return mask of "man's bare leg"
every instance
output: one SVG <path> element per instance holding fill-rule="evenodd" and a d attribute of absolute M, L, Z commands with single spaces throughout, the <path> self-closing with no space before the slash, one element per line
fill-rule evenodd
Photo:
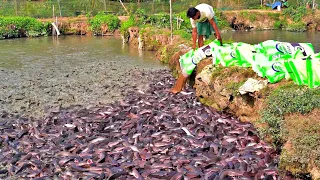
<path fill-rule="evenodd" d="M 203 35 L 199 35 L 198 38 L 198 44 L 199 48 L 203 46 L 204 44 L 204 36 Z"/>
<path fill-rule="evenodd" d="M 180 73 L 177 80 L 176 81 L 176 82 L 173 88 L 170 90 L 171 92 L 176 94 L 177 93 L 182 91 L 182 89 L 184 86 L 186 82 L 188 77 L 186 77 L 181 73 Z"/>

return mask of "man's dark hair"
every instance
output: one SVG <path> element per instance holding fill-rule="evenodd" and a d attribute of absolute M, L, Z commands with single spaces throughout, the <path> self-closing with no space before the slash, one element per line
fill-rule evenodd
<path fill-rule="evenodd" d="M 198 12 L 200 11 L 194 7 L 192 7 L 188 9 L 187 13 L 187 17 L 192 18 L 196 15 L 197 11 Z"/>

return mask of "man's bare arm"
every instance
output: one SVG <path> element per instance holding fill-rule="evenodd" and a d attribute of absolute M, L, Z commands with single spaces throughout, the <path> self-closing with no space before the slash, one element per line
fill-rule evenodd
<path fill-rule="evenodd" d="M 222 41 L 221 34 L 220 33 L 217 25 L 213 19 L 210 19 L 209 21 L 212 26 L 214 29 L 215 30 L 217 39 L 220 41 L 222 47 Z"/>
<path fill-rule="evenodd" d="M 193 45 L 192 47 L 195 51 L 196 47 L 197 35 L 197 28 L 193 28 L 192 31 L 192 39 Z"/>

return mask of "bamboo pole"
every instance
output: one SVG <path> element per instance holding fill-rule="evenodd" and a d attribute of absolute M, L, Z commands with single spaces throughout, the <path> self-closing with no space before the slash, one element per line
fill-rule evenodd
<path fill-rule="evenodd" d="M 315 0 L 313 0 L 312 9 L 315 9 Z"/>
<path fill-rule="evenodd" d="M 60 4 L 60 0 L 58 0 L 58 4 L 60 16 L 61 18 L 62 16 Z"/>
<path fill-rule="evenodd" d="M 119 0 L 119 1 L 129 16 L 129 12 L 128 11 L 121 0 Z"/>
<path fill-rule="evenodd" d="M 55 29 L 56 28 L 52 27 L 52 37 L 54 37 L 56 32 L 55 33 Z M 55 17 L 55 13 L 54 4 L 53 6 L 53 10 L 52 8 L 53 14 L 53 20 Z M 54 23 L 54 22 L 53 21 L 53 23 Z"/>
<path fill-rule="evenodd" d="M 170 6 L 170 22 L 171 36 L 170 35 L 171 40 L 170 44 L 172 44 L 173 38 L 173 30 L 172 15 L 172 0 L 169 0 Z"/>
<path fill-rule="evenodd" d="M 18 16 L 18 5 L 17 0 L 14 1 L 15 7 L 15 15 Z"/>
<path fill-rule="evenodd" d="M 104 10 L 107 11 L 107 9 L 106 0 L 104 0 Z"/>

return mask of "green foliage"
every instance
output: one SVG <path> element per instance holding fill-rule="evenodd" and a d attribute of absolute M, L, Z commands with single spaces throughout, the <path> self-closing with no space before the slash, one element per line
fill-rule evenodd
<path fill-rule="evenodd" d="M 154 27 L 161 28 L 169 28 L 170 26 L 170 15 L 167 13 L 161 13 L 157 14 L 147 15 L 146 10 L 144 9 L 138 8 L 134 14 L 136 16 L 134 16 L 137 22 L 137 25 L 140 27 L 145 27 L 146 25 L 150 25 Z"/>
<path fill-rule="evenodd" d="M 227 20 L 227 18 L 223 15 L 222 11 L 221 11 L 217 9 L 213 10 L 215 11 L 215 16 L 217 23 L 217 24 L 220 29 L 222 28 L 229 27 L 230 25 Z"/>
<path fill-rule="evenodd" d="M 256 21 L 257 18 L 255 14 L 253 13 L 252 12 L 249 16 L 249 19 L 251 22 Z"/>
<path fill-rule="evenodd" d="M 289 17 L 295 22 L 297 23 L 301 21 L 303 16 L 307 15 L 307 10 L 305 6 L 293 7 L 295 6 L 288 6 L 290 7 L 286 8 L 283 10 L 283 14 Z"/>
<path fill-rule="evenodd" d="M 162 28 L 169 28 L 170 26 L 170 15 L 166 13 L 160 13 L 158 14 L 157 14 L 149 16 L 148 20 L 151 25 L 155 27 Z"/>
<path fill-rule="evenodd" d="M 127 21 L 123 21 L 120 26 L 120 31 L 122 34 L 127 33 L 127 32 L 129 28 L 134 26 L 136 25 L 135 20 L 136 19 L 132 16 L 131 15 Z"/>
<path fill-rule="evenodd" d="M 48 34 L 47 27 L 48 25 L 37 20 L 33 18 L 27 17 L 0 17 L 0 38 L 11 38 L 25 36 L 32 37 L 37 36 L 46 35 Z"/>
<path fill-rule="evenodd" d="M 274 28 L 275 29 L 281 29 L 282 28 L 282 24 L 281 21 L 278 21 L 274 22 L 274 26 L 273 24 Z"/>
<path fill-rule="evenodd" d="M 273 13 L 269 12 L 268 15 L 268 16 L 274 20 L 277 20 L 275 21 L 279 20 L 279 14 L 277 13 Z"/>
<path fill-rule="evenodd" d="M 0 9 L 0 16 L 28 16 L 36 18 L 51 17 L 52 17 L 52 3 L 47 1 L 40 3 L 35 3 L 31 1 L 27 1 L 21 2 L 15 4 L 15 3 L 8 1 L 10 2 L 1 2 Z"/>
<path fill-rule="evenodd" d="M 247 11 L 242 11 L 241 13 L 240 11 L 240 16 L 241 16 L 248 19 L 249 17 L 249 12 Z"/>
<path fill-rule="evenodd" d="M 128 40 L 130 34 L 129 33 L 128 29 L 131 27 L 135 26 L 136 24 L 134 16 L 130 16 L 128 20 L 121 23 L 120 28 L 120 33 L 123 35 L 124 39 Z"/>
<path fill-rule="evenodd" d="M 180 21 L 180 28 L 178 28 L 186 31 L 190 33 L 191 33 L 191 31 L 192 27 L 190 22 L 190 18 L 188 18 L 185 11 L 178 13 L 174 15 L 175 25 L 176 27 L 176 23 L 177 19 L 175 18 L 181 18 L 179 19 L 183 21 Z M 178 27 L 174 28 L 177 29 L 177 28 Z"/>
<path fill-rule="evenodd" d="M 252 22 L 256 20 L 257 18 L 255 13 L 250 13 L 247 11 L 242 11 L 244 12 L 240 12 L 240 15 L 245 18 L 250 20 Z"/>
<path fill-rule="evenodd" d="M 101 26 L 103 25 L 107 25 L 108 27 L 108 31 L 113 32 L 118 28 L 120 27 L 120 21 L 118 17 L 114 15 L 110 14 L 105 15 L 104 12 L 99 12 L 96 16 L 90 19 L 89 18 L 90 30 L 91 30 L 96 34 L 101 34 Z"/>
<path fill-rule="evenodd" d="M 176 30 L 172 33 L 175 35 L 178 35 L 184 39 L 189 40 L 192 38 L 192 34 L 184 30 L 180 29 L 181 30 Z"/>
<path fill-rule="evenodd" d="M 138 8 L 134 14 L 139 18 L 141 18 L 146 19 L 147 17 L 147 13 L 145 9 L 139 8 Z"/>
<path fill-rule="evenodd" d="M 275 21 L 274 24 L 274 29 L 281 29 L 288 26 L 288 24 L 286 20 L 284 19 L 280 19 L 282 20 Z"/>
<path fill-rule="evenodd" d="M 303 32 L 307 30 L 307 29 L 306 25 L 302 22 L 297 22 L 299 23 L 292 23 L 288 25 L 286 29 L 289 31 Z"/>
<path fill-rule="evenodd" d="M 170 58 L 175 54 L 173 53 L 177 52 L 177 48 L 175 48 L 171 46 L 164 46 L 162 50 L 161 51 L 161 56 L 160 61 L 166 64 L 168 64 L 170 60 Z"/>
<path fill-rule="evenodd" d="M 265 109 L 261 113 L 262 117 L 261 122 L 269 125 L 268 129 L 261 129 L 262 135 L 271 135 L 275 144 L 278 145 L 282 143 L 282 126 L 284 115 L 294 112 L 298 112 L 303 114 L 307 113 L 316 108 L 320 106 L 320 93 L 319 89 L 310 89 L 302 86 L 294 85 L 282 86 L 284 87 L 279 88 L 271 93 L 267 100 L 267 105 Z"/>
<path fill-rule="evenodd" d="M 145 9 L 139 8 L 139 10 L 138 8 L 134 14 L 138 20 L 138 24 L 140 25 L 144 25 L 148 23 L 148 17 Z"/>

